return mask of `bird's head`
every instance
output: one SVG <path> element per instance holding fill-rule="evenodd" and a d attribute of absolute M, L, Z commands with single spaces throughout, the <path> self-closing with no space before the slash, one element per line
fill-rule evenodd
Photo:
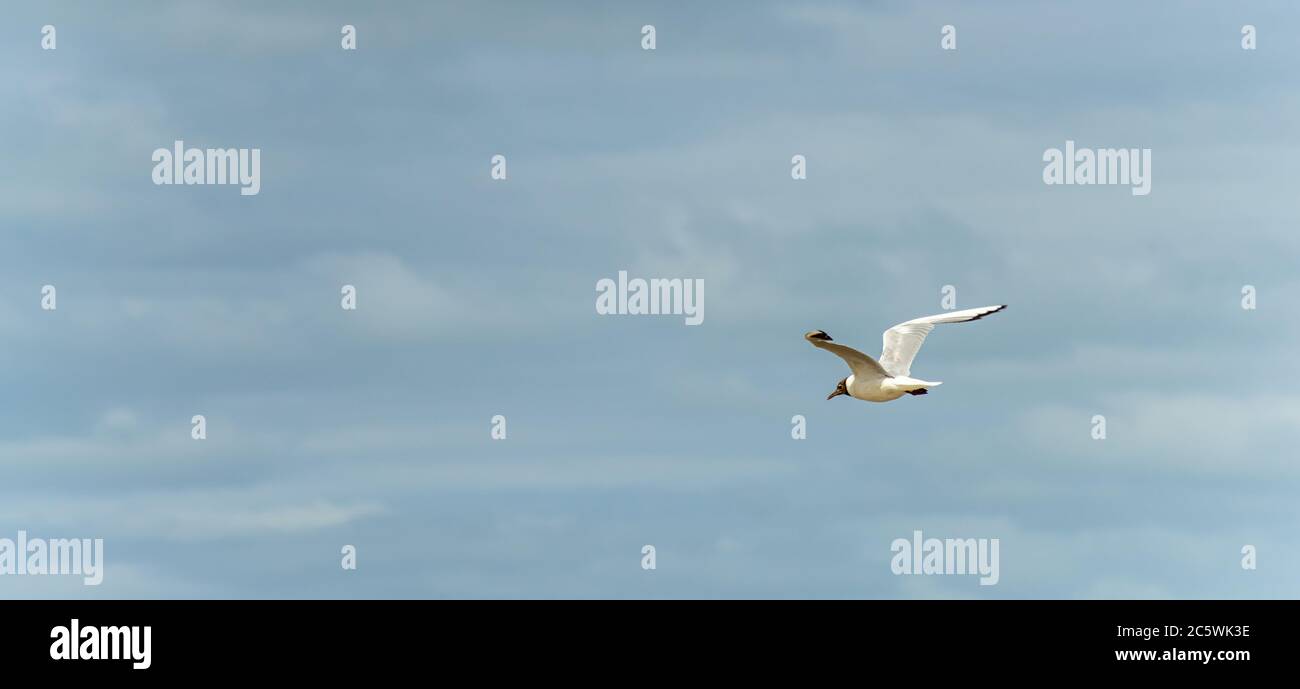
<path fill-rule="evenodd" d="M 840 380 L 835 389 L 826 399 L 829 400 L 840 395 L 848 395 L 847 384 L 847 378 Z"/>

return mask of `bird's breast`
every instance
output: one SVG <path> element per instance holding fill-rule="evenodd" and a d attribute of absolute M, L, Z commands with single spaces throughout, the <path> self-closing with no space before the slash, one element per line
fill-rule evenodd
<path fill-rule="evenodd" d="M 885 402 L 899 398 L 905 393 L 894 386 L 887 384 L 888 380 L 884 378 L 862 379 L 850 377 L 847 386 L 850 396 L 861 400 L 875 402 Z"/>

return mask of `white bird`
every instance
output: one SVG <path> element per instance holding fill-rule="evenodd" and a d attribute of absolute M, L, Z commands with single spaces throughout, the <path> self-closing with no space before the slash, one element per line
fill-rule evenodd
<path fill-rule="evenodd" d="M 851 375 L 841 381 L 827 399 L 840 395 L 847 395 L 864 401 L 885 402 L 894 400 L 905 394 L 916 395 L 927 395 L 927 389 L 941 384 L 911 377 L 910 370 L 913 361 L 926 337 L 937 324 L 973 321 L 1006 308 L 1006 305 L 996 305 L 939 314 L 915 319 L 893 326 L 884 332 L 882 352 L 878 361 L 853 348 L 833 342 L 831 337 L 819 329 L 806 333 L 805 338 L 816 347 L 832 352 L 844 360 L 851 368 Z"/>

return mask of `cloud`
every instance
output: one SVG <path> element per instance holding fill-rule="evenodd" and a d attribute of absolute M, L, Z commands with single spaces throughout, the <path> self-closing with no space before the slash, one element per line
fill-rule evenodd
<path fill-rule="evenodd" d="M 20 173 L 0 194 L 0 209 L 15 220 L 0 258 L 0 386 L 14 403 L 0 421 L 0 524 L 109 537 L 110 574 L 98 596 L 300 596 L 999 597 L 1295 595 L 1293 540 L 1297 398 L 1292 395 L 1297 211 L 1289 186 L 1299 145 L 1294 55 L 1276 49 L 1241 55 L 1231 7 L 1177 14 L 1115 2 L 1062 12 L 1026 2 L 1006 6 L 740 2 L 584 11 L 576 3 L 359 6 L 340 2 L 278 6 L 184 2 L 152 13 L 128 6 L 17 10 L 12 27 L 59 23 L 59 51 L 37 51 L 35 40 L 0 41 L 5 159 Z M 932 395 L 881 406 L 823 398 L 845 369 L 799 337 L 815 327 L 872 352 L 888 325 L 936 310 L 942 285 L 956 285 L 960 306 L 1010 302 L 1005 315 L 931 335 L 915 369 L 948 383 Z M 965 579 L 899 579 L 888 572 L 888 541 L 915 528 L 943 535 L 1003 537 L 1003 581 L 990 592 Z M 148 152 L 176 140 L 263 148 L 265 186 L 258 197 L 150 184 Z M 1153 195 L 1042 185 L 1041 153 L 1069 138 L 1090 145 L 1154 148 Z M 597 318 L 593 284 L 622 268 L 644 277 L 704 277 L 708 319 L 696 329 L 672 319 Z M 363 577 L 339 577 L 341 544 L 359 545 Z M 1243 577 L 1234 555 L 1244 542 L 1260 545 L 1260 570 Z M 0 582 L 23 596 L 55 591 L 48 582 Z M 939 51 L 939 26 L 958 26 L 959 52 Z M 489 157 L 509 156 L 509 182 L 488 179 Z M 339 50 L 341 24 L 359 27 L 359 51 Z M 1251 21 L 1287 24 L 1294 11 L 1278 4 Z M 658 25 L 659 50 L 639 50 L 641 24 Z M 59 287 L 58 311 L 38 308 L 42 284 Z M 510 439 L 490 440 L 489 418 L 508 415 Z M 1239 288 L 1259 286 L 1259 310 L 1239 309 Z M 659 570 L 639 569 L 643 544 L 659 546 Z M 207 415 L 209 440 L 190 440 L 189 418 Z M 808 156 L 808 180 L 790 180 L 790 157 Z M 358 287 L 358 311 L 340 309 L 342 284 Z M 1106 442 L 1087 435 L 1095 413 L 1109 418 Z M 790 439 L 791 415 L 808 416 L 808 439 Z"/>
<path fill-rule="evenodd" d="M 1134 469 L 1160 468 L 1182 472 L 1248 475 L 1259 477 L 1296 474 L 1297 468 L 1285 449 L 1300 441 L 1300 397 L 1274 393 L 1251 393 L 1239 396 L 1198 393 L 1179 395 L 1133 392 L 1104 397 L 1092 409 L 1048 404 L 1025 412 L 1019 421 L 1024 437 L 1034 443 L 1045 462 L 1084 457 L 1111 470 L 1119 466 Z M 1107 439 L 1091 440 L 1092 415 L 1106 416 Z"/>
<path fill-rule="evenodd" d="M 189 489 L 178 491 L 135 491 L 127 501 L 97 497 L 85 497 L 51 506 L 48 501 L 21 499 L 13 502 L 0 511 L 6 524 L 14 524 L 34 534 L 38 531 L 54 534 L 75 533 L 77 538 L 104 538 L 111 543 L 120 539 L 155 543 L 171 541 L 198 542 L 222 539 L 257 538 L 334 528 L 385 513 L 384 507 L 376 502 L 309 499 L 293 496 L 280 485 L 266 483 L 246 488 Z"/>

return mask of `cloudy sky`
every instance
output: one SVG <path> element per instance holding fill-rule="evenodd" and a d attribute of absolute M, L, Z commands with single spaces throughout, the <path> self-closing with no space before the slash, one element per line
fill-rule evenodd
<path fill-rule="evenodd" d="M 107 571 L 99 588 L 72 577 L 1 576 L 0 597 L 1105 597 L 1297 597 L 1300 394 L 1297 383 L 1300 132 L 1300 12 L 1290 2 L 1193 3 L 881 2 L 592 2 L 66 3 L 8 8 L 0 25 L 0 153 L 6 169 L 0 204 L 0 537 L 104 538 Z M 912 372 L 944 387 L 885 405 L 826 397 L 847 369 L 800 337 L 817 327 L 874 355 L 886 326 L 939 310 L 942 286 L 955 285 L 959 308 L 1007 302 L 1006 313 L 933 333 Z M 197 146 L 261 148 L 261 194 L 242 197 L 233 186 L 154 186 L 150 153 L 178 139 Z M 688 328 L 679 317 L 597 316 L 594 283 L 618 273 L 705 280 L 705 323 Z M 917 529 L 932 537 L 1000 538 L 1000 583 L 982 588 L 973 576 L 893 576 L 889 543 Z M 1085 147 L 1152 148 L 1152 194 L 1140 198 L 1123 186 L 1045 186 L 1042 153 L 1069 139 Z M 1241 25 L 1258 26 L 1258 51 L 1241 50 Z M 340 285 L 357 286 L 358 310 L 340 309 Z M 489 179 L 494 154 L 508 156 L 508 181 Z M 358 50 L 340 50 L 341 25 L 357 26 Z M 957 26 L 958 50 L 939 49 L 942 25 Z M 208 440 L 191 440 L 191 415 L 207 416 Z M 39 308 L 43 284 L 57 286 L 57 311 Z M 57 26 L 57 50 L 39 49 L 43 24 Z M 807 156 L 808 180 L 791 180 L 793 154 Z M 494 414 L 507 416 L 508 439 L 489 438 Z M 357 570 L 340 568 L 342 545 L 357 546 Z M 641 50 L 642 25 L 656 25 L 657 50 Z M 1240 567 L 1244 544 L 1258 547 L 1258 570 Z M 641 570 L 642 545 L 657 547 L 657 570 Z M 1258 288 L 1258 309 L 1241 308 L 1242 285 Z M 794 414 L 807 416 L 807 440 L 790 438 Z M 1093 415 L 1106 416 L 1108 438 L 1091 439 Z"/>

